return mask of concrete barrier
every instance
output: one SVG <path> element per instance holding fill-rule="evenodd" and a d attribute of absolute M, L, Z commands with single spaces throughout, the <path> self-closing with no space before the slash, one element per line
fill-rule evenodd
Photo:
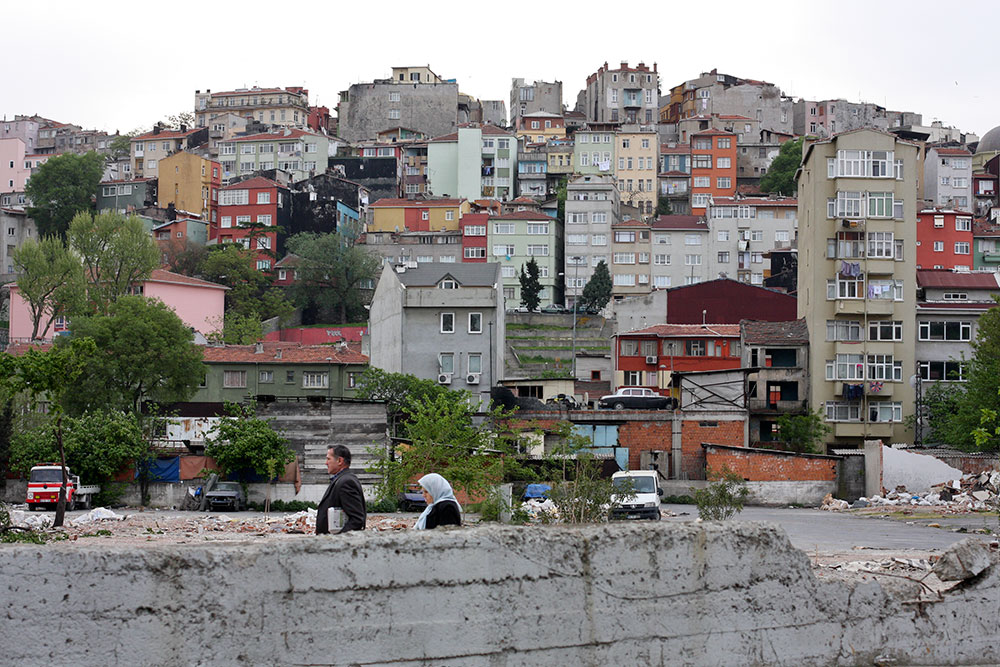
<path fill-rule="evenodd" d="M 878 657 L 906 664 L 983 664 L 1000 662 L 1000 578 L 995 565 L 966 587 L 932 603 L 910 604 L 919 592 L 917 583 L 896 579 L 886 589 L 871 581 L 821 582 L 813 576 L 808 559 L 775 527 L 753 523 L 680 525 L 664 523 L 569 527 L 493 527 L 406 533 L 293 538 L 271 543 L 126 547 L 58 543 L 45 546 L 3 545 L 0 549 L 0 641 L 7 664 L 296 664 L 505 665 L 841 665 L 871 664 Z"/>

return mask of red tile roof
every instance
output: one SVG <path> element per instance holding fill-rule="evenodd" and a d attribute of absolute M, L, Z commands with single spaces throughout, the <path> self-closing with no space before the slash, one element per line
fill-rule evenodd
<path fill-rule="evenodd" d="M 533 220 L 550 221 L 554 219 L 544 213 L 525 211 L 516 211 L 510 213 L 502 214 L 498 214 L 491 216 L 491 220 Z"/>
<path fill-rule="evenodd" d="M 420 208 L 443 207 L 451 207 L 458 206 L 466 200 L 462 199 L 440 199 L 418 200 L 394 198 L 384 198 L 376 201 L 370 205 L 370 207 L 387 208 Z"/>
<path fill-rule="evenodd" d="M 686 177 L 684 178 L 690 177 L 690 174 L 685 172 L 673 170 L 674 171 L 663 172 L 658 175 L 661 177 Z"/>
<path fill-rule="evenodd" d="M 154 269 L 148 282 L 157 282 L 198 286 L 226 290 L 231 289 L 226 286 L 160 269 Z"/>
<path fill-rule="evenodd" d="M 278 187 L 285 188 L 282 185 L 270 179 L 258 176 L 244 181 L 237 182 L 221 188 L 223 190 L 233 190 L 259 188 L 271 188 Z"/>
<path fill-rule="evenodd" d="M 651 224 L 652 229 L 687 229 L 703 231 L 708 231 L 708 226 L 703 216 L 687 215 L 660 215 Z"/>
<path fill-rule="evenodd" d="M 166 129 L 162 129 L 157 133 L 149 132 L 132 138 L 131 141 L 136 141 L 150 139 L 154 140 L 167 139 L 174 139 L 183 138 L 195 133 L 205 128 L 199 128 L 195 127 L 182 132 L 180 130 Z"/>
<path fill-rule="evenodd" d="M 941 269 L 922 269 L 917 271 L 917 282 L 919 287 L 958 288 L 1000 290 L 1000 286 L 997 282 L 996 273 L 975 273 L 957 272 Z"/>
<path fill-rule="evenodd" d="M 709 323 L 704 325 L 698 324 L 661 324 L 633 331 L 617 334 L 618 336 L 641 335 L 655 335 L 659 337 L 696 337 L 700 336 L 707 337 L 711 336 L 732 337 L 738 338 L 740 334 L 740 324 L 715 324 Z"/>
<path fill-rule="evenodd" d="M 263 351 L 258 353 L 255 345 L 202 346 L 205 363 L 264 363 L 287 364 L 291 363 L 312 364 L 368 364 L 369 358 L 360 352 L 357 345 L 341 349 L 331 345 L 320 345 L 306 346 L 292 342 L 262 342 Z"/>
<path fill-rule="evenodd" d="M 689 144 L 682 144 L 674 146 L 670 146 L 665 144 L 661 144 L 660 149 L 660 154 L 688 154 L 691 152 L 691 148 Z"/>
<path fill-rule="evenodd" d="M 987 223 L 975 220 L 973 228 L 973 234 L 975 237 L 1000 236 L 1000 225 L 991 225 Z"/>
<path fill-rule="evenodd" d="M 928 150 L 934 149 L 938 155 L 967 156 L 971 156 L 972 154 L 969 150 L 961 148 L 947 147 L 929 147 Z"/>
<path fill-rule="evenodd" d="M 319 134 L 298 129 L 290 129 L 288 135 L 283 131 L 263 133 L 235 137 L 224 142 L 273 141 L 297 139 L 304 136 L 319 137 L 324 136 Z"/>
<path fill-rule="evenodd" d="M 692 134 L 692 136 L 717 135 L 735 136 L 735 133 L 727 131 L 720 130 L 713 128 L 711 128 L 706 130 L 697 132 Z"/>
<path fill-rule="evenodd" d="M 515 137 L 515 135 L 495 126 L 488 124 L 484 124 L 480 126 L 482 136 L 492 136 Z M 450 142 L 457 141 L 459 132 L 455 132 L 430 139 L 429 142 Z M 472 124 L 467 123 L 458 125 L 461 130 L 475 126 Z"/>
<path fill-rule="evenodd" d="M 475 224 L 486 224 L 490 218 L 490 213 L 468 213 L 463 216 L 460 221 L 462 225 Z"/>
<path fill-rule="evenodd" d="M 743 320 L 741 324 L 744 339 L 747 344 L 782 345 L 809 344 L 808 329 L 804 318 L 790 321 L 767 321 Z"/>
<path fill-rule="evenodd" d="M 713 197 L 712 207 L 723 206 L 745 205 L 748 206 L 761 206 L 766 207 L 770 206 L 781 207 L 789 207 L 793 208 L 797 207 L 797 198 L 791 198 L 772 199 L 764 197 L 746 197 L 738 199 L 731 197 Z"/>

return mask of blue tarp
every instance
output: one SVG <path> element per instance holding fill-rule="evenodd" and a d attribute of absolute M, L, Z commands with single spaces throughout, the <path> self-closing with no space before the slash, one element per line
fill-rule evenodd
<path fill-rule="evenodd" d="M 544 484 L 529 484 L 526 488 L 524 495 L 525 498 L 547 498 L 547 493 L 551 490 L 551 486 Z"/>
<path fill-rule="evenodd" d="M 180 481 L 180 457 L 174 457 L 166 459 L 153 459 L 147 463 L 151 481 L 176 482 Z M 139 475 L 138 469 L 136 472 L 136 479 Z"/>

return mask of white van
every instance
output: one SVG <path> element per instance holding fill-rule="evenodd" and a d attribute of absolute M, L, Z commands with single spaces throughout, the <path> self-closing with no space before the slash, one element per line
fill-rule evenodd
<path fill-rule="evenodd" d="M 619 471 L 612 475 L 612 482 L 615 487 L 621 489 L 630 489 L 632 496 L 613 497 L 616 506 L 611 509 L 610 519 L 644 519 L 661 520 L 660 504 L 663 492 L 658 483 L 658 471 L 652 470 Z"/>

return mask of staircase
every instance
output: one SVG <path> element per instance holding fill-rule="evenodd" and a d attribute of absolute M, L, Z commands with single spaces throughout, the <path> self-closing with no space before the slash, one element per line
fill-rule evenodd
<path fill-rule="evenodd" d="M 288 439 L 288 445 L 295 451 L 299 461 L 302 484 L 327 484 L 329 479 L 325 463 L 327 447 L 332 444 L 346 445 L 352 453 L 351 469 L 364 485 L 378 482 L 378 476 L 365 471 L 372 460 L 367 448 L 374 446 L 385 447 L 387 443 L 387 418 L 384 404 L 347 401 L 334 401 L 322 403 L 298 402 L 277 402 L 258 405 L 258 415 L 272 420 L 273 428 Z"/>

